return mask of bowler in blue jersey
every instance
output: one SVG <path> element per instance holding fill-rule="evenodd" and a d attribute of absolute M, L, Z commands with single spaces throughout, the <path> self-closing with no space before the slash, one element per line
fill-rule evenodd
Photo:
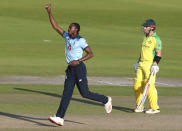
<path fill-rule="evenodd" d="M 52 15 L 51 8 L 51 4 L 47 4 L 46 7 L 45 7 L 48 13 L 49 18 L 53 28 L 65 39 L 65 51 L 66 61 L 68 65 L 66 71 L 66 75 L 65 79 L 64 88 L 61 101 L 58 109 L 56 115 L 52 116 L 48 118 L 51 122 L 60 126 L 64 126 L 64 118 L 66 111 L 71 99 L 75 85 L 76 85 L 82 97 L 86 98 L 103 103 L 106 111 L 106 113 L 110 113 L 112 110 L 112 101 L 111 97 L 102 95 L 89 91 L 87 77 L 87 71 L 84 62 L 85 61 L 93 57 L 93 53 L 91 49 L 85 39 L 79 35 L 80 27 L 81 26 L 77 23 L 72 23 L 70 24 L 67 32 L 62 29 L 56 22 Z M 83 56 L 83 52 L 87 52 L 85 56 Z"/>

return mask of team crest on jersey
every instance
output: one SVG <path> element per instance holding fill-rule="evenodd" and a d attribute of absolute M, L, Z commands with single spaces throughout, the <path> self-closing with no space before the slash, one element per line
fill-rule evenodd
<path fill-rule="evenodd" d="M 68 51 L 71 51 L 71 45 L 70 45 L 67 47 Z"/>
<path fill-rule="evenodd" d="M 151 39 L 149 42 L 148 40 L 148 44 L 151 44 L 152 43 Z"/>
<path fill-rule="evenodd" d="M 160 45 L 161 44 L 157 43 L 157 46 L 160 47 Z"/>

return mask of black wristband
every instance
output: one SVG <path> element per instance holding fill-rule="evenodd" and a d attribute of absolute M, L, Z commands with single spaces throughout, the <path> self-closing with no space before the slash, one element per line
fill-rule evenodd
<path fill-rule="evenodd" d="M 157 64 L 158 64 L 161 58 L 160 56 L 155 56 L 153 61 L 155 62 L 155 60 Z"/>

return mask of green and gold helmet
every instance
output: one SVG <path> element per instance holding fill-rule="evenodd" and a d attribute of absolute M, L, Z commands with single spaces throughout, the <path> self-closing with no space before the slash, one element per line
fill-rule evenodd
<path fill-rule="evenodd" d="M 152 19 L 148 19 L 143 23 L 145 24 L 141 24 L 143 25 L 141 26 L 148 27 L 156 28 L 156 24 L 154 20 Z"/>

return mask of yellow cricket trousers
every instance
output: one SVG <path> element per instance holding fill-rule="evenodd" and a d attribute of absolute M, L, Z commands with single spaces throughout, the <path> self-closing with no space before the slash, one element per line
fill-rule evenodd
<path fill-rule="evenodd" d="M 136 78 L 134 80 L 134 88 L 136 99 L 136 106 L 138 105 L 141 99 L 144 88 L 146 84 L 147 83 L 151 73 L 150 71 L 152 64 L 153 63 L 145 62 L 140 62 L 138 66 L 136 74 Z M 159 109 L 158 102 L 158 98 L 157 91 L 155 87 L 155 80 L 156 76 L 157 75 L 153 76 L 152 81 L 150 85 L 150 88 L 149 89 L 147 98 L 148 98 L 150 109 L 156 110 Z"/>

